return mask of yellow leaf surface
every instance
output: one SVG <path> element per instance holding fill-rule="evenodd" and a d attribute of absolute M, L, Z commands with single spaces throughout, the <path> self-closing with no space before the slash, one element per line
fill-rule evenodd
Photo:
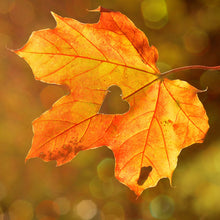
<path fill-rule="evenodd" d="M 100 21 L 95 24 L 84 24 L 69 18 L 63 18 L 53 13 L 57 26 L 53 29 L 47 29 L 33 32 L 25 47 L 15 51 L 20 57 L 24 58 L 31 67 L 36 79 L 44 82 L 67 85 L 70 89 L 70 94 L 63 97 L 54 104 L 52 108 L 43 114 L 33 122 L 34 137 L 32 146 L 26 159 L 39 157 L 46 161 L 57 160 L 57 165 L 61 165 L 69 161 L 80 151 L 107 145 L 114 153 L 116 161 L 115 170 L 116 177 L 138 195 L 146 188 L 155 186 L 160 179 L 166 177 L 171 178 L 177 163 L 177 158 L 182 148 L 202 141 L 208 129 L 208 119 L 205 111 L 197 96 L 198 90 L 186 82 L 178 80 L 171 81 L 163 77 L 156 66 L 158 55 L 157 49 L 149 45 L 147 37 L 124 15 L 119 12 L 112 12 L 101 7 L 96 10 L 100 12 Z M 123 99 L 129 103 L 130 111 L 122 115 L 111 115 L 98 114 L 107 90 L 112 85 L 119 85 L 123 93 Z M 141 173 L 144 168 L 149 169 L 146 174 Z"/>

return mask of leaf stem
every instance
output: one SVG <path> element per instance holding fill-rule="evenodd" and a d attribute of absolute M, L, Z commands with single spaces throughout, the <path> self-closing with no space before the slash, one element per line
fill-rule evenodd
<path fill-rule="evenodd" d="M 164 76 L 169 74 L 174 73 L 181 71 L 189 70 L 194 69 L 210 70 L 220 70 L 220 66 L 211 66 L 195 65 L 191 65 L 189 66 L 185 66 L 172 69 L 167 71 L 160 74 L 160 76 Z"/>
<path fill-rule="evenodd" d="M 162 77 L 169 74 L 174 73 L 181 71 L 189 70 L 194 69 L 211 70 L 220 70 L 220 66 L 211 66 L 195 65 L 191 65 L 189 66 L 185 66 L 172 69 L 162 73 L 159 76 L 158 74 L 159 78 L 157 78 L 143 86 L 134 92 L 123 98 L 124 99 L 126 99 L 139 91 L 146 87 L 150 85 Z"/>

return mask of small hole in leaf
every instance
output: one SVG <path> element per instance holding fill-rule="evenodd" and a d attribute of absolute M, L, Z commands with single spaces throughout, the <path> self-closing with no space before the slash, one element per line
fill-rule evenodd
<path fill-rule="evenodd" d="M 141 170 L 140 175 L 137 181 L 138 186 L 139 185 L 143 185 L 144 183 L 147 179 L 149 175 L 152 170 L 152 167 L 150 166 L 146 167 L 142 167 Z"/>
<path fill-rule="evenodd" d="M 123 114 L 127 112 L 128 112 L 130 107 L 128 102 L 122 99 L 122 91 L 120 87 L 116 85 L 113 85 L 108 88 L 107 93 L 100 108 L 99 113 L 100 114 Z"/>

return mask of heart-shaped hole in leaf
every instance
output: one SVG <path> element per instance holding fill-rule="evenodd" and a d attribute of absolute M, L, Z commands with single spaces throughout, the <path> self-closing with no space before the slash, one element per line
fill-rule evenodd
<path fill-rule="evenodd" d="M 102 114 L 123 114 L 127 112 L 128 112 L 130 107 L 128 102 L 122 99 L 122 91 L 120 87 L 116 85 L 113 85 L 108 88 L 107 93 L 100 108 L 99 113 Z"/>
<path fill-rule="evenodd" d="M 138 186 L 139 185 L 143 185 L 144 183 L 147 179 L 149 175 L 152 170 L 152 167 L 150 166 L 146 167 L 142 167 L 141 170 L 140 175 L 137 181 Z"/>

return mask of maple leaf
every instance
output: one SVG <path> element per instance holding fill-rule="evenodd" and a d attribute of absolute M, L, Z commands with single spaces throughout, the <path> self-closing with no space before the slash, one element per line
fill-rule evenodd
<path fill-rule="evenodd" d="M 68 162 L 80 151 L 107 145 L 113 152 L 116 160 L 115 175 L 118 180 L 125 184 L 139 196 L 145 188 L 154 187 L 161 178 L 167 177 L 171 180 L 172 175 L 177 163 L 177 157 L 182 149 L 194 143 L 201 143 L 209 127 L 207 114 L 197 96 L 198 90 L 184 81 L 165 79 L 156 66 L 158 55 L 157 49 L 153 46 L 149 46 L 147 37 L 124 15 L 119 12 L 114 12 L 100 7 L 95 11 L 100 11 L 100 18 L 98 23 L 92 24 L 84 24 L 69 18 L 64 18 L 52 13 L 58 25 L 53 29 L 47 29 L 34 32 L 24 47 L 14 52 L 27 61 L 31 67 L 36 79 L 47 83 L 64 84 L 70 88 L 70 94 L 59 99 L 52 107 L 33 122 L 33 128 L 34 134 L 32 146 L 25 160 L 38 157 L 46 161 L 56 160 L 58 166 Z M 130 109 L 127 113 L 120 115 L 113 114 L 105 115 L 101 107 L 107 90 L 112 85 L 119 85 L 123 93 L 123 99 L 129 103 Z"/>

